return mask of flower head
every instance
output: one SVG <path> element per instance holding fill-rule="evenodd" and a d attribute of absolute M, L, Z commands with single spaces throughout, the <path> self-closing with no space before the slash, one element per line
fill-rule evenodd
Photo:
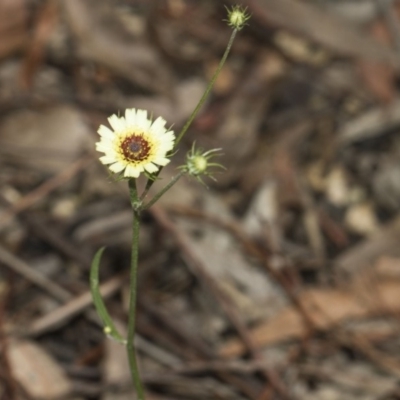
<path fill-rule="evenodd" d="M 186 164 L 185 164 L 179 168 L 185 171 L 190 175 L 196 177 L 199 181 L 203 182 L 201 178 L 202 175 L 211 177 L 213 179 L 212 173 L 214 172 L 210 169 L 214 169 L 215 167 L 225 169 L 221 164 L 210 162 L 211 158 L 216 156 L 221 155 L 219 148 L 210 150 L 205 152 L 201 149 L 196 149 L 193 143 L 192 149 L 187 153 L 186 158 Z"/>
<path fill-rule="evenodd" d="M 119 173 L 126 178 L 136 178 L 142 173 L 154 174 L 162 166 L 167 165 L 170 161 L 167 156 L 169 151 L 173 149 L 175 137 L 173 131 L 166 129 L 165 126 L 166 121 L 160 117 L 153 122 L 147 117 L 147 111 L 143 110 L 127 109 L 124 116 L 119 117 L 114 115 L 108 118 L 111 129 L 103 125 L 99 127 L 98 132 L 101 138 L 96 144 L 96 150 L 105 154 L 99 159 L 103 164 L 107 165 L 110 170 L 115 173 Z"/>
<path fill-rule="evenodd" d="M 228 13 L 228 19 L 227 21 L 229 26 L 235 29 L 240 30 L 245 26 L 247 21 L 250 19 L 250 15 L 247 12 L 247 8 L 237 5 L 236 5 L 231 8 L 232 9 L 226 8 Z"/>

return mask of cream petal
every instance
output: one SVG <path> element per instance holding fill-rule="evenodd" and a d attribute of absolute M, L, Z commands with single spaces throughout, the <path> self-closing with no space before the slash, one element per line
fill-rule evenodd
<path fill-rule="evenodd" d="M 114 131 L 117 131 L 124 130 L 125 126 L 125 119 L 122 117 L 117 117 L 115 114 L 108 118 L 108 120 Z"/>
<path fill-rule="evenodd" d="M 114 172 L 117 173 L 121 172 L 125 167 L 126 166 L 119 162 L 116 162 L 116 163 L 109 166 L 109 169 Z"/>
<path fill-rule="evenodd" d="M 151 127 L 151 131 L 156 133 L 165 132 L 165 130 L 164 126 L 166 122 L 162 117 L 158 117 L 153 123 Z"/>
<path fill-rule="evenodd" d="M 129 125 L 135 125 L 137 120 L 137 116 L 136 111 L 133 107 L 132 109 L 128 109 L 125 111 L 125 115 L 126 123 Z"/>
<path fill-rule="evenodd" d="M 157 136 L 157 140 L 161 142 L 165 142 L 167 141 L 171 142 L 174 141 L 174 137 L 167 135 L 164 134 L 162 135 Z"/>
<path fill-rule="evenodd" d="M 102 138 L 101 139 L 101 140 L 97 142 L 96 141 L 96 146 L 102 145 L 103 146 L 108 146 L 112 148 L 114 145 L 114 140 L 110 140 Z"/>
<path fill-rule="evenodd" d="M 164 125 L 167 122 L 161 118 L 161 121 L 157 122 L 159 119 L 153 122 L 149 131 L 149 134 L 158 137 L 162 137 L 167 131 Z"/>
<path fill-rule="evenodd" d="M 147 117 L 147 112 L 146 110 L 142 110 L 138 109 L 137 112 L 137 119 L 138 123 L 141 123 L 149 121 Z"/>
<path fill-rule="evenodd" d="M 165 142 L 163 141 L 168 141 L 173 142 L 175 139 L 174 135 L 173 135 L 164 134 L 159 137 L 159 140 Z"/>
<path fill-rule="evenodd" d="M 166 133 L 165 131 L 164 137 L 169 138 L 172 140 L 175 140 L 175 136 L 174 131 L 167 131 Z"/>
<path fill-rule="evenodd" d="M 163 136 L 160 138 L 160 142 L 165 143 L 173 143 L 175 142 L 175 138 L 172 136 Z"/>
<path fill-rule="evenodd" d="M 102 138 L 106 138 L 112 140 L 114 137 L 114 132 L 113 132 L 107 127 L 103 125 L 100 125 L 99 129 L 97 131 Z"/>
<path fill-rule="evenodd" d="M 173 144 L 172 142 L 164 144 L 165 143 L 163 143 L 158 146 L 154 153 L 156 155 L 154 156 L 160 157 L 158 156 L 164 157 L 169 151 L 173 149 Z"/>
<path fill-rule="evenodd" d="M 145 132 L 149 130 L 151 126 L 152 123 L 150 119 L 147 118 L 147 111 L 143 110 L 138 110 L 137 126 L 142 130 Z"/>
<path fill-rule="evenodd" d="M 117 162 L 116 156 L 106 155 L 101 157 L 100 158 L 101 163 L 106 164 L 111 164 Z"/>
<path fill-rule="evenodd" d="M 114 152 L 113 149 L 112 145 L 111 145 L 107 143 L 101 142 L 97 142 L 96 145 L 96 149 L 97 151 L 106 153 L 110 152 Z"/>
<path fill-rule="evenodd" d="M 165 150 L 170 150 L 172 149 L 174 145 L 174 141 L 161 141 L 159 147 L 160 148 L 161 148 Z"/>
<path fill-rule="evenodd" d="M 159 142 L 160 144 L 160 146 L 167 146 L 169 147 L 174 145 L 174 141 L 173 139 L 166 137 L 168 138 L 160 138 Z"/>
<path fill-rule="evenodd" d="M 170 159 L 161 157 L 159 157 L 153 160 L 153 162 L 157 164 L 162 166 L 166 166 L 170 161 Z"/>
<path fill-rule="evenodd" d="M 149 163 L 144 166 L 144 168 L 145 170 L 150 173 L 154 173 L 154 172 L 158 171 L 159 167 L 158 167 L 151 163 Z"/>
<path fill-rule="evenodd" d="M 140 171 L 141 172 L 139 168 L 135 166 L 132 166 L 128 165 L 125 170 L 124 175 L 126 177 L 131 177 L 136 178 L 140 175 Z"/>
<path fill-rule="evenodd" d="M 100 143 L 112 146 L 115 141 L 115 138 L 111 139 L 107 137 L 101 137 L 98 143 Z"/>

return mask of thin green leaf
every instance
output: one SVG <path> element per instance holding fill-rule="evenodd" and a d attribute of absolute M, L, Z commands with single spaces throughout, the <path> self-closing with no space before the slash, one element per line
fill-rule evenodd
<path fill-rule="evenodd" d="M 104 325 L 104 332 L 109 336 L 121 343 L 126 344 L 126 341 L 123 337 L 117 330 L 110 316 L 107 311 L 106 307 L 101 296 L 99 288 L 99 266 L 102 255 L 105 249 L 103 246 L 102 248 L 97 251 L 93 259 L 91 267 L 90 278 L 90 284 L 91 292 L 94 304 L 98 314 Z"/>

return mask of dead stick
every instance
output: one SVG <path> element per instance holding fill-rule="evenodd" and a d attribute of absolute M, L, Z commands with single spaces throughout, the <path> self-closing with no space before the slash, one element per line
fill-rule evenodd
<path fill-rule="evenodd" d="M 52 177 L 34 189 L 2 213 L 0 215 L 0 228 L 7 224 L 11 219 L 14 216 L 33 205 L 45 196 L 71 179 L 91 161 L 92 157 L 86 155 L 73 163 L 58 174 Z"/>

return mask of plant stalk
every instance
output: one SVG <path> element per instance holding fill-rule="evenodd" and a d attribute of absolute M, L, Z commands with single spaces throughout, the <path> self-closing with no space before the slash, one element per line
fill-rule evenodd
<path fill-rule="evenodd" d="M 145 210 L 149 208 L 162 197 L 162 195 L 168 191 L 186 172 L 187 171 L 182 170 L 181 172 L 171 179 L 171 181 L 152 198 L 148 203 L 143 206 L 142 210 Z"/>
<path fill-rule="evenodd" d="M 140 212 L 135 207 L 138 203 L 138 198 L 135 179 L 131 179 L 129 182 L 130 195 L 133 212 L 133 229 L 132 240 L 131 259 L 130 282 L 130 291 L 129 312 L 128 325 L 127 352 L 132 380 L 136 390 L 138 400 L 145 400 L 145 396 L 139 373 L 134 344 L 135 331 L 136 327 L 136 314 L 137 292 L 137 279 L 139 247 L 140 216 Z"/>
<path fill-rule="evenodd" d="M 232 46 L 233 42 L 238 31 L 236 28 L 232 32 L 231 36 L 223 56 L 219 63 L 219 64 L 203 95 L 199 101 L 196 107 L 183 127 L 178 136 L 175 142 L 174 149 L 175 149 L 183 137 L 193 121 L 202 106 L 207 98 L 218 76 L 224 65 Z"/>

